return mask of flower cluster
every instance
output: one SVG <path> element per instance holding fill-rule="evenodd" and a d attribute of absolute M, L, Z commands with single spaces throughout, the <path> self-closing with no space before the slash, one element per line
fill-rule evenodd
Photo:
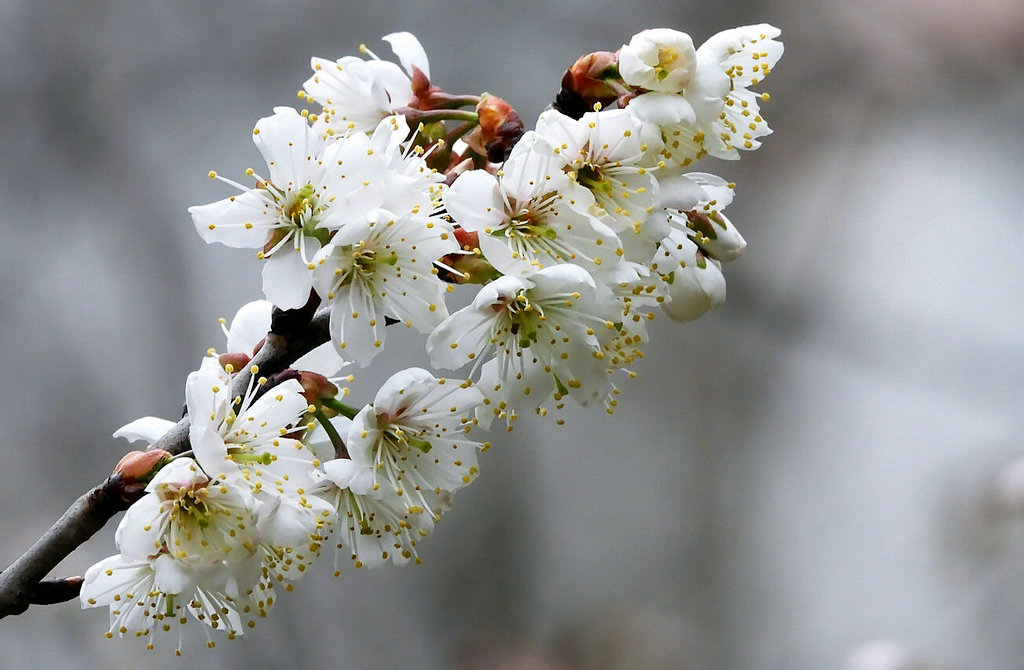
<path fill-rule="evenodd" d="M 251 186 L 220 178 L 239 191 L 223 200 L 189 210 L 198 233 L 205 241 L 258 250 L 266 300 L 243 306 L 229 326 L 225 353 L 210 352 L 186 383 L 189 451 L 145 459 L 145 494 L 128 510 L 115 535 L 119 553 L 90 568 L 81 591 L 82 605 L 110 607 L 110 634 L 132 634 L 148 639 L 194 619 L 234 637 L 268 614 L 280 590 L 290 590 L 324 549 L 333 547 L 335 575 L 348 560 L 358 567 L 418 561 L 418 545 L 450 507 L 454 494 L 478 475 L 477 453 L 490 446 L 474 433 L 499 419 L 509 427 L 526 411 L 544 414 L 563 408 L 565 398 L 616 407 L 616 375 L 627 374 L 649 338 L 647 326 L 659 309 L 675 320 L 692 320 L 725 300 L 721 264 L 738 258 L 746 243 L 723 212 L 733 198 L 733 183 L 689 167 L 705 156 L 734 159 L 770 133 L 751 88 L 768 75 L 783 52 L 776 27 L 759 25 L 723 31 L 696 49 L 689 35 L 671 29 L 643 30 L 617 51 L 586 54 L 566 72 L 556 102 L 529 131 L 508 103 L 492 95 L 452 95 L 434 85 L 424 50 L 409 32 L 387 35 L 400 65 L 375 56 L 312 60 L 313 73 L 298 95 L 317 111 L 279 107 L 256 124 L 252 136 L 267 169 L 246 171 Z M 362 409 L 346 404 L 344 365 L 367 366 L 382 353 L 392 324 L 423 333 L 430 367 L 463 372 L 457 380 L 414 367 L 392 375 Z M 270 328 L 272 309 L 329 311 L 330 341 L 268 378 L 250 364 Z M 171 428 L 170 422 L 146 416 L 114 434 L 152 444 Z M 478 285 L 476 296 L 459 308 L 448 303 L 458 284 Z M 244 394 L 230 391 L 241 370 L 252 373 Z"/>

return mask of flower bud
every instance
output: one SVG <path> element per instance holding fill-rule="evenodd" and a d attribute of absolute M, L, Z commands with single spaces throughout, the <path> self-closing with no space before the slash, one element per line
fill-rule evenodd
<path fill-rule="evenodd" d="M 251 357 L 243 353 L 226 353 L 218 356 L 218 360 L 222 368 L 231 372 L 236 372 L 243 369 L 250 362 Z M 228 369 L 229 364 L 232 367 Z"/>
<path fill-rule="evenodd" d="M 472 251 L 480 248 L 479 238 L 479 234 L 475 231 L 470 231 L 457 226 L 454 230 L 454 235 L 461 249 L 465 251 Z"/>
<path fill-rule="evenodd" d="M 170 453 L 160 449 L 145 451 L 132 451 L 123 456 L 114 468 L 113 475 L 119 475 L 124 485 L 143 485 L 149 482 L 159 469 L 170 460 Z"/>
<path fill-rule="evenodd" d="M 565 72 L 561 84 L 562 88 L 556 99 L 555 108 L 568 116 L 579 119 L 585 113 L 593 111 L 595 104 L 606 106 L 615 101 L 621 92 L 614 83 L 619 81 L 616 52 L 599 51 L 582 56 Z"/>
<path fill-rule="evenodd" d="M 630 85 L 653 91 L 672 93 L 682 92 L 690 83 L 695 73 L 697 57 L 692 40 L 686 33 L 670 29 L 649 29 L 634 35 L 629 44 L 620 49 L 619 69 L 623 80 Z"/>
<path fill-rule="evenodd" d="M 662 304 L 663 311 L 674 321 L 692 321 L 724 302 L 726 295 L 726 283 L 717 261 L 706 258 L 701 251 L 696 251 L 696 262 L 679 268 L 672 273 L 668 292 L 670 300 Z"/>
<path fill-rule="evenodd" d="M 524 124 L 516 111 L 504 100 L 496 96 L 485 94 L 477 105 L 476 110 L 480 124 L 473 134 L 472 140 L 466 139 L 476 149 L 488 157 L 489 161 L 498 163 L 505 160 L 524 132 Z"/>
<path fill-rule="evenodd" d="M 307 371 L 300 371 L 298 374 L 298 380 L 303 389 L 303 395 L 308 404 L 321 408 L 322 400 L 326 398 L 334 398 L 339 391 L 338 387 L 321 374 Z"/>

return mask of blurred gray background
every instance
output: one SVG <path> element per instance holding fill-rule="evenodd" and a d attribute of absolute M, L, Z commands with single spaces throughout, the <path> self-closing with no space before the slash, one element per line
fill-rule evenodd
<path fill-rule="evenodd" d="M 732 0 L 714 3 L 668 1 L 343 3 L 258 0 L 223 2 L 0 2 L 0 377 L 3 387 L 0 409 L 0 565 L 11 562 L 85 489 L 104 478 L 128 446 L 108 437 L 121 424 L 148 413 L 173 418 L 180 412 L 184 379 L 207 347 L 223 343 L 216 321 L 259 294 L 259 265 L 249 252 L 202 244 L 185 210 L 229 194 L 205 175 L 211 168 L 233 178 L 261 162 L 248 131 L 276 105 L 294 105 L 311 57 L 355 54 L 360 41 L 385 54 L 381 34 L 413 30 L 427 47 L 435 82 L 451 92 L 493 91 L 531 120 L 553 99 L 563 70 L 584 52 L 616 48 L 641 28 L 666 26 L 687 30 L 698 44 L 719 29 L 766 20 L 783 28 L 786 54 L 763 88 L 773 94 L 764 114 L 777 133 L 740 162 L 701 164 L 739 184 L 729 215 L 750 242 L 746 257 L 726 268 L 730 297 L 724 307 L 688 327 L 658 321 L 638 379 L 626 385 L 618 414 L 576 410 L 565 428 L 529 419 L 482 457 L 482 473 L 422 548 L 423 566 L 309 577 L 249 636 L 209 651 L 195 639 L 184 661 L 207 668 L 284 667 L 594 670 L 646 669 L 803 670 L 907 667 L 866 660 L 882 639 L 931 668 L 1024 669 L 1024 530 L 1021 487 L 995 485 L 1001 472 L 1024 453 L 1024 179 L 1024 4 L 1017 0 Z M 0 621 L 0 667 L 183 667 L 166 652 L 148 653 L 132 640 L 105 640 L 106 612 L 65 603 Z M 385 365 L 361 376 L 367 389 L 400 367 L 421 361 L 419 338 L 390 343 Z M 113 552 L 113 524 L 58 568 L 71 575 Z"/>

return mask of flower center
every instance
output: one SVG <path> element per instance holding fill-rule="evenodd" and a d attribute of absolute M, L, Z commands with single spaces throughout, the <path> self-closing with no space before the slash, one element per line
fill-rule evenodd
<path fill-rule="evenodd" d="M 519 339 L 519 346 L 526 349 L 533 343 L 538 341 L 540 324 L 544 319 L 543 311 L 539 306 L 532 303 L 524 291 L 519 291 L 515 298 L 508 302 L 505 307 L 509 322 L 509 331 Z"/>
<path fill-rule="evenodd" d="M 656 76 L 660 81 L 667 78 L 674 68 L 673 65 L 679 58 L 680 54 L 676 49 L 668 46 L 664 46 L 658 49 L 658 64 L 654 68 Z"/>
<path fill-rule="evenodd" d="M 605 178 L 603 174 L 599 168 L 592 164 L 588 163 L 576 171 L 576 179 L 579 184 L 594 192 L 600 192 L 608 195 L 612 194 L 614 187 L 613 183 Z"/>
<path fill-rule="evenodd" d="M 174 512 L 178 522 L 183 525 L 190 520 L 194 520 L 202 529 L 210 524 L 210 512 L 206 503 L 207 489 L 203 487 L 196 489 L 189 489 L 179 493 L 179 497 L 174 501 Z"/>

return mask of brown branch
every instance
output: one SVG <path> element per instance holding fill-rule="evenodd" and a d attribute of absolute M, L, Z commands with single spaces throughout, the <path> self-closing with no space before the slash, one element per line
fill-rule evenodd
<path fill-rule="evenodd" d="M 52 527 L 9 567 L 0 574 L 0 617 L 23 613 L 33 601 L 41 581 L 59 562 L 103 527 L 107 521 L 118 512 L 127 508 L 134 501 L 125 497 L 125 489 L 119 475 L 113 475 L 102 484 L 94 488 L 76 500 Z"/>
<path fill-rule="evenodd" d="M 60 579 L 44 579 L 37 584 L 30 594 L 30 604 L 54 604 L 68 601 L 78 597 L 84 581 L 83 577 L 76 576 Z"/>
<path fill-rule="evenodd" d="M 112 476 L 76 500 L 52 527 L 19 558 L 0 574 L 0 618 L 23 613 L 32 604 L 50 604 L 74 598 L 81 586 L 81 578 L 42 581 L 44 577 L 62 560 L 104 526 L 115 514 L 128 508 L 142 493 L 137 487 L 127 488 L 118 474 Z M 312 298 L 302 309 L 285 311 L 275 310 L 271 328 L 264 344 L 245 369 L 236 374 L 231 387 L 232 398 L 244 394 L 251 377 L 249 369 L 252 365 L 258 366 L 260 376 L 269 376 L 286 368 L 297 359 L 329 339 L 329 311 L 312 318 L 319 301 Z M 150 447 L 176 454 L 189 450 L 189 419 L 187 415 Z"/>

